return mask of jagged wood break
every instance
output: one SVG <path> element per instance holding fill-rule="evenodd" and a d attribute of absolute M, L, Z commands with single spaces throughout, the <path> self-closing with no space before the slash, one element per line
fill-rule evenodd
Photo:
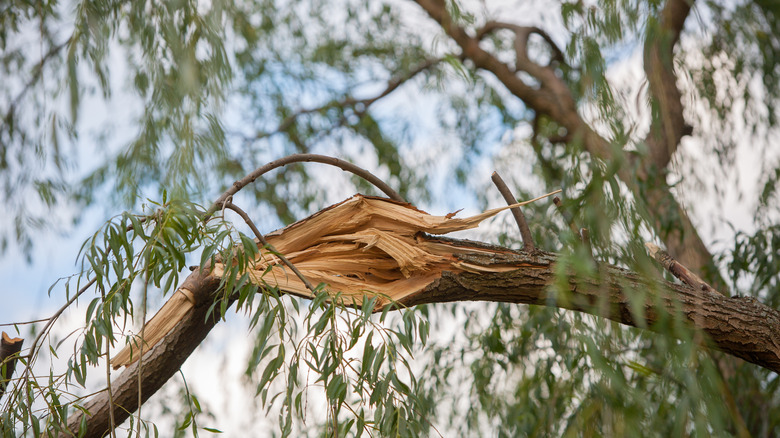
<path fill-rule="evenodd" d="M 358 194 L 311 216 L 265 236 L 267 242 L 286 258 L 314 285 L 324 283 L 329 294 L 339 292 L 346 303 L 360 304 L 364 297 L 377 297 L 377 311 L 391 302 L 409 303 L 430 284 L 441 277 L 443 272 L 460 273 L 466 272 L 481 273 L 502 272 L 518 269 L 514 264 L 480 265 L 458 258 L 459 254 L 491 254 L 496 251 L 478 246 L 446 244 L 431 237 L 478 227 L 480 222 L 502 211 L 536 201 L 543 197 L 491 210 L 466 218 L 455 218 L 455 212 L 444 216 L 430 215 L 407 203 Z M 275 286 L 283 292 L 311 299 L 312 293 L 297 276 L 284 266 L 280 259 L 261 247 L 254 269 L 248 272 L 252 282 L 260 287 Z M 196 303 L 191 290 L 181 287 L 145 327 L 144 351 L 148 350 L 167 334 Z M 136 352 L 141 342 L 135 341 L 112 358 L 114 369 L 133 363 L 139 356 Z M 216 263 L 211 274 L 220 277 L 225 273 L 224 265 Z"/>
<path fill-rule="evenodd" d="M 477 227 L 481 221 L 509 207 L 495 209 L 467 218 L 454 218 L 455 214 L 440 216 L 430 215 L 410 205 L 386 199 L 358 195 L 319 212 L 312 216 L 266 236 L 267 242 L 290 260 L 312 284 L 326 284 L 326 290 L 332 294 L 339 292 L 346 303 L 361 303 L 364 297 L 377 297 L 376 311 L 393 301 L 400 302 L 407 301 L 441 276 L 443 272 L 501 272 L 518 268 L 510 266 L 481 266 L 458 259 L 458 253 L 488 252 L 476 247 L 459 249 L 436 241 L 428 235 L 440 235 Z M 252 281 L 259 286 L 276 286 L 284 292 L 312 299 L 312 292 L 270 252 L 262 251 L 254 269 L 248 272 Z M 215 265 L 214 275 L 223 276 L 224 265 Z"/>

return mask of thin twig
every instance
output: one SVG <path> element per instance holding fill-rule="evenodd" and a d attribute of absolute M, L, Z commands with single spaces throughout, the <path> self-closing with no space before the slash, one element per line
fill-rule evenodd
<path fill-rule="evenodd" d="M 0 326 L 11 326 L 24 325 L 33 324 L 50 320 L 52 318 L 44 318 L 42 319 L 34 320 L 30 321 L 7 323 L 0 324 Z"/>
<path fill-rule="evenodd" d="M 106 344 L 106 351 L 105 355 L 106 359 L 106 373 L 108 396 L 109 411 L 110 431 L 111 438 L 116 438 L 116 431 L 115 433 L 116 425 L 114 412 L 115 406 L 114 408 L 113 394 L 111 382 L 111 371 L 110 348 L 108 341 Z M 100 289 L 102 301 L 105 303 L 105 291 L 101 284 Z"/>
<path fill-rule="evenodd" d="M 534 251 L 535 247 L 532 235 L 527 223 L 524 215 L 520 207 L 514 207 L 510 209 L 519 228 L 524 245 L 524 250 L 528 252 Z M 518 201 L 514 196 L 509 188 L 497 172 L 493 172 L 491 176 L 492 180 L 507 203 L 510 205 L 517 203 Z"/>
<path fill-rule="evenodd" d="M 19 104 L 24 96 L 32 87 L 35 83 L 42 76 L 44 64 L 72 41 L 72 37 L 71 37 L 57 45 L 52 47 L 41 59 L 36 66 L 33 74 L 29 81 L 24 85 L 22 89 L 12 101 L 6 113 L 2 118 L 8 125 L 16 110 L 17 105 Z"/>
<path fill-rule="evenodd" d="M 266 240 L 262 234 L 249 217 L 247 213 L 230 201 L 227 201 L 222 205 L 226 208 L 232 210 L 241 216 L 254 233 L 256 237 L 263 245 L 271 250 L 287 267 L 291 269 L 312 293 L 316 294 L 315 289 L 308 280 L 284 255 L 279 252 L 270 244 Z"/>
<path fill-rule="evenodd" d="M 142 396 L 142 374 L 144 350 L 144 345 L 145 341 L 144 334 L 146 326 L 147 300 L 149 274 L 148 263 L 147 261 L 146 274 L 144 280 L 144 284 L 142 302 L 142 323 L 140 336 L 141 338 L 141 347 L 139 351 L 138 364 L 137 370 L 138 382 L 137 388 L 138 392 L 137 424 L 137 437 L 140 438 L 141 434 L 141 412 L 143 399 Z"/>
<path fill-rule="evenodd" d="M 316 154 L 293 154 L 268 163 L 258 168 L 243 178 L 235 182 L 232 187 L 223 193 L 212 205 L 204 216 L 203 222 L 208 221 L 215 212 L 220 209 L 229 198 L 246 186 L 251 183 L 264 174 L 275 169 L 289 164 L 301 162 L 316 162 L 331 165 L 352 173 L 364 179 L 374 185 L 392 199 L 404 203 L 404 199 L 386 183 L 366 170 L 356 165 L 337 158 Z"/>
<path fill-rule="evenodd" d="M 357 115 L 362 116 L 372 104 L 390 94 L 403 84 L 418 74 L 441 62 L 443 59 L 429 59 L 422 62 L 416 67 L 402 75 L 397 75 L 392 77 L 388 80 L 386 88 L 380 93 L 374 97 L 362 99 L 356 99 L 352 97 L 348 97 L 338 100 L 331 101 L 318 107 L 308 108 L 299 110 L 283 119 L 274 131 L 260 132 L 254 135 L 254 137 L 245 139 L 248 141 L 260 140 L 286 131 L 296 122 L 298 118 L 304 115 L 313 113 L 322 112 L 331 108 L 346 107 L 352 107 Z"/>

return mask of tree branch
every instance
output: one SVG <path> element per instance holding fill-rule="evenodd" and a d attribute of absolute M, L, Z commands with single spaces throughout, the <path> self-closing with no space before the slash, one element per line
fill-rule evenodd
<path fill-rule="evenodd" d="M 346 161 L 337 158 L 316 154 L 293 154 L 268 163 L 252 172 L 240 180 L 234 182 L 233 186 L 222 194 L 212 205 L 203 217 L 206 222 L 214 213 L 220 209 L 225 202 L 244 187 L 251 183 L 264 174 L 275 169 L 292 163 L 303 162 L 317 162 L 332 165 L 341 169 L 352 173 L 364 179 L 374 185 L 392 199 L 403 202 L 403 198 L 393 189 L 383 181 L 374 175 L 362 168 Z"/>
<path fill-rule="evenodd" d="M 410 80 L 420 73 L 440 63 L 442 59 L 427 59 L 422 62 L 409 71 L 403 74 L 393 76 L 388 81 L 385 89 L 374 97 L 361 99 L 356 99 L 352 97 L 347 97 L 340 100 L 332 101 L 318 107 L 302 109 L 288 116 L 282 120 L 275 130 L 268 132 L 259 132 L 253 137 L 246 140 L 257 140 L 272 136 L 286 131 L 296 122 L 298 118 L 304 115 L 314 113 L 321 112 L 331 108 L 342 107 L 351 107 L 355 109 L 356 114 L 363 115 L 372 104 L 390 94 L 406 82 Z"/>
<path fill-rule="evenodd" d="M 444 274 L 440 280 L 404 304 L 412 305 L 453 301 L 493 301 L 554 306 L 606 317 L 622 324 L 643 328 L 651 328 L 664 314 L 681 316 L 696 329 L 704 331 L 720 350 L 780 374 L 780 312 L 756 301 L 726 297 L 721 294 L 665 282 L 647 284 L 639 275 L 611 265 L 605 265 L 609 294 L 606 298 L 598 284 L 586 282 L 572 278 L 569 283 L 571 297 L 567 300 L 556 300 L 548 291 L 555 275 L 554 266 L 557 260 L 553 254 L 543 253 L 536 256 L 495 248 L 492 254 L 460 254 L 457 258 L 487 267 L 512 266 L 517 270 L 484 274 L 467 273 L 459 274 Z M 641 316 L 634 314 L 629 307 L 630 295 L 643 292 L 647 296 Z M 599 315 L 599 301 L 605 299 L 609 301 L 609 313 Z M 455 245 L 468 245 L 464 242 L 451 241 Z M 682 315 L 677 314 L 678 304 L 682 310 Z M 653 303 L 663 303 L 660 308 Z"/>
<path fill-rule="evenodd" d="M 650 222 L 672 256 L 701 275 L 712 280 L 716 287 L 725 290 L 725 283 L 721 280 L 710 253 L 685 211 L 671 193 L 664 178 L 664 174 L 650 165 L 657 161 L 641 159 L 638 155 L 616 156 L 609 142 L 593 130 L 578 113 L 576 103 L 566 84 L 547 67 L 531 66 L 532 62 L 526 59 L 525 71 L 534 76 L 534 71 L 540 74 L 534 77 L 543 85 L 540 89 L 531 88 L 516 75 L 515 71 L 479 46 L 479 38 L 470 36 L 463 28 L 454 23 L 441 0 L 415 0 L 461 48 L 463 57 L 470 59 L 477 68 L 491 72 L 514 95 L 520 99 L 539 116 L 544 114 L 566 130 L 566 139 L 577 139 L 592 156 L 607 161 L 622 160 L 629 161 L 620 166 L 617 175 L 638 198 L 644 201 L 644 209 L 650 217 Z M 669 65 L 671 65 L 671 51 L 681 29 L 690 7 L 685 0 L 669 0 L 663 11 L 661 20 L 672 36 L 666 45 L 669 56 Z M 685 133 L 685 127 L 680 128 L 675 122 L 671 131 Z M 652 86 L 664 90 L 671 90 L 667 85 L 660 83 Z M 496 29 L 507 24 L 491 24 Z M 675 218 L 671 227 L 667 218 Z M 531 30 L 525 29 L 523 33 L 528 34 Z M 677 89 L 672 80 L 671 86 Z M 484 35 L 485 29 L 478 36 Z"/>
<path fill-rule="evenodd" d="M 525 251 L 535 251 L 535 246 L 533 240 L 532 234 L 522 211 L 520 207 L 514 207 L 510 209 L 517 224 L 523 241 Z M 516 204 L 519 201 L 514 196 L 509 188 L 498 173 L 494 171 L 491 177 L 492 180 L 508 205 Z"/>
<path fill-rule="evenodd" d="M 692 0 L 667 0 L 657 22 L 651 22 L 644 48 L 644 67 L 648 81 L 651 98 L 652 122 L 645 141 L 649 149 L 652 161 L 658 169 L 665 169 L 683 137 L 690 129 L 685 123 L 680 92 L 676 84 L 676 76 L 674 70 L 674 47 L 678 41 L 686 19 L 690 12 L 692 4 Z"/>
<path fill-rule="evenodd" d="M 655 323 L 671 315 L 706 333 L 716 347 L 725 352 L 776 372 L 780 374 L 780 312 L 756 301 L 725 297 L 721 294 L 666 282 L 648 282 L 637 274 L 609 265 L 603 265 L 604 278 L 601 283 L 591 280 L 571 277 L 568 282 L 567 299 L 557 299 L 550 289 L 556 276 L 556 255 L 540 251 L 525 253 L 476 242 L 418 235 L 416 241 L 440 251 L 446 250 L 458 264 L 470 266 L 470 271 L 441 271 L 438 277 L 422 290 L 401 300 L 400 304 L 407 306 L 458 301 L 488 301 L 552 306 L 602 316 L 629 326 L 653 329 Z M 196 270 L 180 287 L 189 290 L 195 298 L 196 304 L 179 324 L 145 356 L 142 380 L 144 401 L 157 391 L 179 368 L 217 322 L 216 316 L 204 317 L 219 285 L 219 278 Z M 83 420 L 87 423 L 86 437 L 99 437 L 107 433 L 109 427 L 108 396 L 105 390 L 84 405 L 91 415 L 86 416 L 79 410 L 68 419 L 68 426 L 75 434 Z M 124 370 L 114 382 L 114 403 L 117 407 L 117 422 L 121 424 L 137 407 L 137 362 Z M 640 312 L 631 309 L 631 296 L 645 295 Z"/>

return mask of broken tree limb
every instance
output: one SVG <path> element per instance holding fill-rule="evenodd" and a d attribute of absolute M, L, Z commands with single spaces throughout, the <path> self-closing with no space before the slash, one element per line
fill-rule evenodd
<path fill-rule="evenodd" d="M 288 257 L 307 278 L 330 285 L 324 291 L 341 292 L 346 302 L 360 302 L 364 296 L 378 296 L 376 311 L 395 301 L 404 306 L 461 301 L 489 301 L 553 306 L 602 316 L 629 326 L 653 329 L 655 324 L 672 316 L 674 321 L 682 321 L 708 335 L 711 346 L 780 374 L 780 312 L 756 301 L 729 298 L 717 293 L 647 278 L 626 270 L 605 264 L 601 265 L 600 280 L 571 276 L 565 282 L 555 281 L 559 270 L 556 255 L 540 251 L 528 253 L 472 241 L 451 239 L 434 235 L 477 226 L 480 221 L 506 208 L 492 210 L 469 218 L 457 219 L 451 216 L 431 216 L 407 204 L 382 198 L 356 196 L 265 237 L 268 241 Z M 144 366 L 140 371 L 143 384 L 142 400 L 146 400 L 175 372 L 216 323 L 214 319 L 205 320 L 206 312 L 215 296 L 223 269 L 217 263 L 210 275 L 195 271 L 178 289 L 189 292 L 181 320 L 158 342 L 144 355 Z M 249 276 L 259 286 L 272 285 L 287 293 L 310 297 L 311 293 L 296 276 L 284 271 L 283 264 L 264 253 Z M 138 363 L 133 363 L 113 382 L 116 420 L 119 424 L 138 408 Z M 68 421 L 69 429 L 76 431 L 83 419 L 89 432 L 86 436 L 101 436 L 109 430 L 107 394 L 105 390 L 86 404 L 90 416 L 77 413 Z M 167 320 L 160 311 L 152 320 Z"/>
<path fill-rule="evenodd" d="M 143 365 L 140 370 L 141 386 L 141 399 L 144 403 L 165 384 L 180 368 L 184 362 L 204 339 L 218 321 L 220 312 L 214 312 L 206 317 L 220 285 L 220 279 L 207 272 L 196 270 L 179 286 L 179 291 L 187 291 L 186 301 L 192 303 L 173 327 L 154 347 L 144 354 Z M 83 405 L 90 415 L 77 410 L 68 419 L 67 428 L 77 435 L 83 422 L 86 427 L 84 437 L 103 437 L 111 431 L 110 406 L 114 407 L 115 424 L 119 425 L 138 409 L 139 393 L 138 383 L 139 373 L 139 362 L 135 361 L 116 378 L 112 380 L 113 403 L 109 403 L 108 391 L 103 391 L 95 395 Z"/>
<path fill-rule="evenodd" d="M 443 216 L 432 216 L 404 202 L 358 195 L 321 211 L 308 218 L 265 236 L 265 242 L 256 242 L 261 250 L 253 268 L 247 272 L 250 278 L 258 287 L 277 286 L 287 293 L 306 298 L 312 298 L 314 291 L 302 279 L 306 279 L 312 284 L 327 283 L 331 291 L 339 291 L 345 299 L 361 301 L 364 295 L 378 296 L 376 311 L 390 303 L 401 299 L 420 290 L 436 278 L 442 270 L 467 271 L 477 269 L 465 263 L 450 264 L 452 257 L 445 248 L 441 254 L 436 246 L 416 242 L 419 233 L 443 234 L 477 227 L 481 221 L 507 209 L 521 206 L 558 192 L 558 191 L 530 200 L 495 209 L 467 218 L 454 218 L 454 214 Z M 135 338 L 113 358 L 112 365 L 115 369 L 131 364 L 139 358 L 138 350 L 147 351 L 163 338 L 166 334 L 195 303 L 187 295 L 188 289 L 182 286 L 145 326 L 145 340 Z M 283 255 L 299 272 L 291 275 L 287 266 L 275 253 Z M 222 276 L 224 272 L 223 264 L 215 264 L 214 275 Z M 275 249 L 274 254 L 263 250 L 266 245 Z"/>

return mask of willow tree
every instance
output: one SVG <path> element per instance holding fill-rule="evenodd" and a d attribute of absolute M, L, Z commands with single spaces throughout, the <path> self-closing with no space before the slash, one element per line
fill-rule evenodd
<path fill-rule="evenodd" d="M 65 369 L 36 368 L 36 359 L 50 353 L 48 334 L 58 315 L 34 331 L 3 401 L 2 432 L 12 434 L 81 429 L 102 435 L 136 412 L 118 433 L 152 427 L 138 407 L 150 394 L 137 394 L 145 355 L 120 376 L 111 377 L 109 356 L 144 335 L 150 293 L 181 301 L 180 286 L 207 293 L 185 320 L 201 337 L 184 337 L 185 324 L 170 329 L 166 342 L 187 344 L 168 356 L 150 351 L 150 358 L 176 369 L 220 317 L 233 318 L 231 304 L 249 315 L 256 338 L 248 369 L 262 404 L 277 407 L 281 433 L 369 434 L 602 435 L 775 435 L 780 431 L 777 368 L 778 253 L 780 249 L 776 188 L 780 167 L 775 147 L 780 57 L 780 9 L 773 1 L 611 1 L 492 5 L 422 0 L 414 2 L 206 2 L 12 2 L 0 11 L 4 103 L 0 134 L 3 198 L 8 212 L 2 246 L 25 249 L 31 259 L 46 247 L 33 238 L 40 227 L 64 227 L 74 212 L 97 206 L 140 212 L 117 215 L 83 245 L 81 273 L 51 291 L 68 306 L 86 302 L 86 323 Z M 360 180 L 338 179 L 320 168 L 295 166 L 257 178 L 254 168 L 289 153 L 329 153 L 371 168 L 405 199 L 419 206 L 433 199 L 457 206 L 464 197 L 494 208 L 501 198 L 482 170 L 495 166 L 520 200 L 562 188 L 561 215 L 548 201 L 525 205 L 524 243 L 506 221 L 485 236 L 503 247 L 468 247 L 493 259 L 465 259 L 437 271 L 441 278 L 426 299 L 355 298 L 355 294 L 306 281 L 316 274 L 305 271 L 294 288 L 251 273 L 258 257 L 284 260 L 259 230 L 250 236 L 238 232 L 230 218 L 272 217 L 284 225 L 359 191 L 379 192 Z M 469 279 L 497 263 L 503 269 L 517 262 L 548 267 L 533 294 L 491 270 L 494 295 L 442 293 L 479 290 Z M 708 204 L 730 202 L 735 189 L 755 219 L 751 229 L 728 228 Z M 112 385 L 92 399 L 73 398 L 68 388 L 103 370 Z M 684 279 L 685 287 L 657 282 L 661 268 L 646 255 L 646 240 L 665 246 L 664 267 Z M 305 425 L 309 385 L 322 387 L 327 411 Z M 185 423 L 197 431 L 198 399 L 187 395 Z M 729 321 L 733 305 L 755 317 L 725 328 L 712 321 Z M 418 238 L 432 248 L 471 245 Z M 746 175 L 735 163 L 745 155 L 755 156 Z M 99 410 L 110 426 L 89 429 Z M 429 304 L 481 298 L 489 304 Z M 128 390 L 135 407 L 112 401 Z M 132 138 L 115 142 L 111 128 Z M 714 247 L 713 228 L 720 229 L 721 245 Z M 197 271 L 181 284 L 188 263 Z M 136 334 L 120 330 L 133 320 Z M 363 275 L 346 269 L 339 278 Z"/>

